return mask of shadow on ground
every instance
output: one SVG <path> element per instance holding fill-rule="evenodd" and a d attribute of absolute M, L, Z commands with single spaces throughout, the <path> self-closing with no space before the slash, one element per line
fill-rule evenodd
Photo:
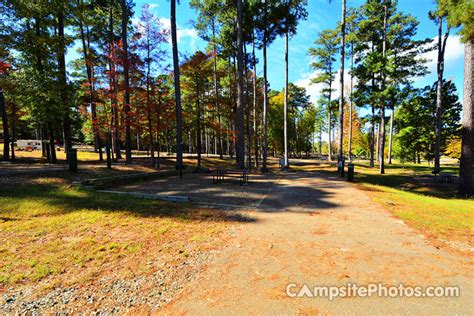
<path fill-rule="evenodd" d="M 256 173 L 250 175 L 250 184 L 240 186 L 239 179 L 231 178 L 226 178 L 220 183 L 213 183 L 211 174 L 187 174 L 181 179 L 177 176 L 118 186 L 109 189 L 120 191 L 129 191 L 166 196 L 186 196 L 194 203 L 229 209 L 235 208 L 254 209 L 265 211 L 289 211 L 308 212 L 337 207 L 337 205 L 329 201 L 334 194 L 334 190 L 341 184 L 337 181 L 319 177 L 314 173 L 284 174 L 264 174 Z"/>
<path fill-rule="evenodd" d="M 137 217 L 150 217 L 177 218 L 182 220 L 199 221 L 203 220 L 214 221 L 252 222 L 254 219 L 246 216 L 229 212 L 219 212 L 194 206 L 189 204 L 179 204 L 141 199 L 129 196 L 119 196 L 112 194 L 101 193 L 90 190 L 80 190 L 62 185 L 44 183 L 33 185 L 0 186 L 0 217 L 5 221 L 28 218 L 33 218 L 45 215 L 52 216 L 57 216 L 79 211 L 102 212 L 118 212 Z"/>
<path fill-rule="evenodd" d="M 390 165 L 386 165 L 386 174 L 379 174 L 377 167 L 369 168 L 367 164 L 361 164 L 355 163 L 355 182 L 380 186 L 399 190 L 403 190 L 426 196 L 431 196 L 446 199 L 460 198 L 457 195 L 457 183 L 442 183 L 434 181 L 434 177 L 431 172 L 433 168 L 426 166 L 408 166 L 402 169 L 399 164 L 398 166 Z M 320 168 L 319 172 L 328 176 L 337 176 L 337 171 L 336 166 L 332 166 L 325 164 L 318 165 L 314 164 Z M 450 173 L 454 175 L 458 173 L 457 167 L 450 166 L 443 168 L 443 172 Z M 374 191 L 375 189 L 362 188 L 366 190 Z M 306 167 L 311 166 L 309 163 Z"/>

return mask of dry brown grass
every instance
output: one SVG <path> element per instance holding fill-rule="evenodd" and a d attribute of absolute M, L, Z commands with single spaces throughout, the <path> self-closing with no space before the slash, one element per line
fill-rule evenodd
<path fill-rule="evenodd" d="M 221 245 L 223 234 L 239 217 L 231 213 L 226 213 L 205 209 L 198 209 L 182 204 L 174 204 L 103 194 L 71 188 L 61 178 L 40 178 L 32 181 L 27 185 L 1 188 L 0 199 L 0 251 L 0 286 L 23 285 L 40 282 L 47 288 L 56 286 L 90 282 L 95 279 L 109 275 L 125 278 L 152 272 L 147 262 L 155 261 L 158 256 L 165 263 L 175 264 L 189 256 L 208 251 Z"/>

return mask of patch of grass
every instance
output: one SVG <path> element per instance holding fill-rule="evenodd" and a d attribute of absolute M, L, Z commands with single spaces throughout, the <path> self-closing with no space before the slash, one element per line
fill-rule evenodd
<path fill-rule="evenodd" d="M 368 163 L 355 163 L 355 180 L 358 182 L 398 189 L 402 189 L 423 195 L 444 198 L 455 198 L 457 193 L 457 186 L 454 184 L 441 184 L 434 181 L 432 173 L 433 167 L 426 164 L 399 164 L 395 163 L 387 166 L 385 170 L 385 174 L 380 174 L 378 168 L 370 168 Z M 444 172 L 456 175 L 459 171 L 457 165 L 447 165 L 442 168 Z"/>
<path fill-rule="evenodd" d="M 473 246 L 474 228 L 474 200 L 460 199 L 449 199 L 434 197 L 387 187 L 378 185 L 364 184 L 365 187 L 369 188 L 369 195 L 376 201 L 392 212 L 395 215 L 415 227 L 430 235 L 443 239 L 460 241 L 469 243 Z"/>
<path fill-rule="evenodd" d="M 355 180 L 361 189 L 365 191 L 377 202 L 407 223 L 429 235 L 442 239 L 460 241 L 474 245 L 474 199 L 456 199 L 456 185 L 437 185 L 433 180 L 422 186 L 416 177 L 431 175 L 432 166 L 413 164 L 394 164 L 386 166 L 386 174 L 380 175 L 377 167 L 371 169 L 367 162 L 356 162 L 355 167 Z M 323 163 L 318 165 L 309 165 L 300 168 L 305 171 L 316 171 L 330 175 L 335 176 L 337 167 L 333 164 Z M 443 166 L 443 172 L 448 172 L 454 174 L 458 174 L 458 168 L 454 165 Z"/>
<path fill-rule="evenodd" d="M 18 160 L 30 159 L 39 160 L 43 160 L 42 155 L 42 150 L 28 151 L 21 150 L 15 149 L 15 155 Z M 98 161 L 99 157 L 99 154 L 92 151 L 86 151 L 78 150 L 77 155 L 78 161 L 84 161 L 82 162 L 89 161 L 87 162 L 94 161 Z M 59 147 L 59 151 L 56 151 L 56 156 L 59 161 L 66 161 L 66 155 L 63 149 Z M 147 152 L 141 152 L 133 151 L 133 156 L 145 156 Z M 2 157 L 3 149 L 3 144 L 0 144 L 0 158 Z"/>
<path fill-rule="evenodd" d="M 208 240 L 208 236 L 199 235 L 196 235 L 192 236 L 189 240 L 190 242 L 194 242 L 201 243 L 206 242 Z"/>
<path fill-rule="evenodd" d="M 185 204 L 174 204 L 135 198 L 128 196 L 113 195 L 72 188 L 61 182 L 44 180 L 31 185 L 0 186 L 0 272 L 0 285 L 9 285 L 19 283 L 43 282 L 47 284 L 71 284 L 75 282 L 84 282 L 108 273 L 113 270 L 115 276 L 128 275 L 133 271 L 140 273 L 143 262 L 154 261 L 158 253 L 171 263 L 187 258 L 182 254 L 177 254 L 172 245 L 177 243 L 187 245 L 186 254 L 194 253 L 193 246 L 200 251 L 207 251 L 200 243 L 188 243 L 194 236 L 200 236 L 215 245 L 219 245 L 219 232 L 224 232 L 229 222 L 237 220 L 229 213 L 195 208 Z"/>

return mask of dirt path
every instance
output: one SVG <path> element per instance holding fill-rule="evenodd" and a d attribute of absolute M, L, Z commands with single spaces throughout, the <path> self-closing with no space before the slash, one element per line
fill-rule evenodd
<path fill-rule="evenodd" d="M 170 314 L 305 314 L 326 313 L 339 314 L 356 313 L 385 314 L 389 313 L 438 314 L 471 313 L 474 309 L 472 260 L 455 255 L 431 245 L 415 231 L 372 202 L 365 193 L 346 183 L 319 176 L 289 174 L 278 181 L 260 205 L 259 211 L 247 212 L 257 220 L 253 223 L 243 224 L 239 233 L 196 280 L 189 284 L 163 312 Z M 299 286 L 306 283 L 310 288 L 323 285 L 344 286 L 348 283 L 363 285 L 382 282 L 389 286 L 403 284 L 407 286 L 459 286 L 461 295 L 457 298 L 340 298 L 330 301 L 326 298 L 290 298 L 284 293 L 288 283 L 295 283 Z"/>

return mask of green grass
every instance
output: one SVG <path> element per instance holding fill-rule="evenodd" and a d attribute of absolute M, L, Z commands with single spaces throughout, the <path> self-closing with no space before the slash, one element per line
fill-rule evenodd
<path fill-rule="evenodd" d="M 155 260 L 158 253 L 170 262 L 175 262 L 186 258 L 177 250 L 182 249 L 189 255 L 218 244 L 218 237 L 224 231 L 228 221 L 239 221 L 238 217 L 228 213 L 193 208 L 189 205 L 168 203 L 100 193 L 72 188 L 59 179 L 38 179 L 28 184 L 0 187 L 0 268 L 0 285 L 43 281 L 50 286 L 88 281 L 112 269 L 117 276 L 130 276 L 142 271 L 140 267 L 145 266 L 144 262 Z"/>
<path fill-rule="evenodd" d="M 420 164 L 406 163 L 402 164 L 400 163 L 386 164 L 385 169 L 385 174 L 380 174 L 378 166 L 370 169 L 369 162 L 355 162 L 355 178 L 356 182 L 363 183 L 385 187 L 408 190 L 423 195 L 444 198 L 456 198 L 457 188 L 455 184 L 440 184 L 432 180 L 432 173 L 433 167 L 425 163 Z M 442 172 L 457 175 L 459 171 L 457 164 L 442 165 Z M 335 168 L 326 168 L 326 171 L 333 172 Z M 423 181 L 419 180 L 423 177 Z"/>
<path fill-rule="evenodd" d="M 380 175 L 377 168 L 369 168 L 367 164 L 359 164 L 355 165 L 356 173 L 355 178 L 357 182 L 362 183 L 372 197 L 395 215 L 413 226 L 429 235 L 442 239 L 472 243 L 474 235 L 474 199 L 456 199 L 456 185 L 440 185 L 430 180 L 421 186 L 415 177 L 431 175 L 432 166 L 412 164 L 397 164 L 387 165 L 385 175 Z M 449 165 L 442 168 L 444 172 L 458 174 L 457 166 Z"/>
<path fill-rule="evenodd" d="M 363 184 L 363 188 L 365 188 L 373 199 L 397 216 L 423 232 L 438 238 L 472 243 L 474 235 L 474 200 L 449 198 L 442 198 L 410 192 L 381 185 Z"/>

